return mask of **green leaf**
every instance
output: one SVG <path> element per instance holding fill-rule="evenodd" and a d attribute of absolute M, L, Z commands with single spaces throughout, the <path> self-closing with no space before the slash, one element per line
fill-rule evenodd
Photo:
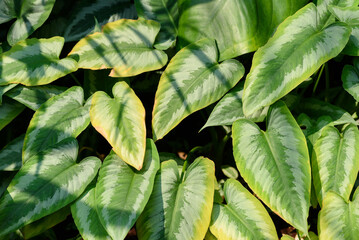
<path fill-rule="evenodd" d="M 66 88 L 57 86 L 48 85 L 44 86 L 28 87 L 20 85 L 17 86 L 6 93 L 6 96 L 10 97 L 15 100 L 21 103 L 31 109 L 35 111 L 45 102 L 52 97 L 60 94 L 66 90 Z"/>
<path fill-rule="evenodd" d="M 0 86 L 0 106 L 2 103 L 2 96 L 7 92 L 16 86 L 18 85 L 16 84 L 8 84 L 10 85 Z"/>
<path fill-rule="evenodd" d="M 87 1 L 76 2 L 77 5 L 72 8 L 70 16 L 71 16 L 67 23 L 69 23 L 65 31 L 64 35 L 65 41 L 76 41 L 84 37 L 92 31 L 95 27 L 95 23 L 94 16 L 97 20 L 99 25 L 102 26 L 107 23 L 115 21 L 122 18 L 131 19 L 135 19 L 137 15 L 135 7 L 133 3 L 129 0 L 108 0 L 104 1 L 100 0 L 85 0 Z"/>
<path fill-rule="evenodd" d="M 113 92 L 114 98 L 109 97 L 106 93 L 99 91 L 93 95 L 90 111 L 91 125 L 110 143 L 115 153 L 119 155 L 122 160 L 139 170 L 141 169 L 143 164 L 146 145 L 145 110 L 140 100 L 129 86 L 124 82 L 118 82 L 113 88 Z"/>
<path fill-rule="evenodd" d="M 318 221 L 318 231 L 319 239 L 332 240 L 354 240 L 358 238 L 359 232 L 359 199 L 358 194 L 355 194 L 353 201 L 346 201 L 340 196 L 333 192 L 328 192 L 324 198 L 323 203 L 323 209 L 319 212 Z"/>
<path fill-rule="evenodd" d="M 160 24 L 154 21 L 141 19 L 135 20 L 122 19 L 117 21 L 104 25 L 102 32 L 92 34 L 84 38 L 77 43 L 69 54 L 73 58 L 78 59 L 79 67 L 93 70 L 97 69 L 112 68 L 110 76 L 117 77 L 124 77 L 137 75 L 141 73 L 151 71 L 162 68 L 167 63 L 167 56 L 163 51 L 154 49 L 153 46 L 156 36 L 160 29 Z"/>
<path fill-rule="evenodd" d="M 97 91 L 103 91 L 108 94 L 111 95 L 112 93 L 112 89 L 115 84 L 120 81 L 126 81 L 127 78 L 116 78 L 108 76 L 110 71 L 107 69 L 103 70 L 99 70 L 95 71 L 91 70 L 85 70 L 84 77 L 84 82 L 83 86 L 85 94 L 85 96 L 90 96 L 96 92 Z"/>
<path fill-rule="evenodd" d="M 86 240 L 110 240 L 112 239 L 108 234 L 103 226 L 100 221 L 98 214 L 96 198 L 95 187 L 94 187 L 84 193 L 79 199 L 77 199 L 75 203 L 71 205 L 71 213 L 77 228 L 81 234 L 82 238 Z"/>
<path fill-rule="evenodd" d="M 178 20 L 179 20 L 178 5 L 176 0 L 135 0 L 136 9 L 139 16 L 148 19 L 158 21 L 161 25 L 161 29 L 156 39 L 155 48 L 164 50 L 170 47 L 175 41 L 177 36 Z"/>
<path fill-rule="evenodd" d="M 0 1 L 0 23 L 4 23 L 13 19 L 17 19 L 11 26 L 7 36 L 7 39 L 10 45 L 14 45 L 19 41 L 25 39 L 45 22 L 49 16 L 56 0 L 24 0 L 20 1 L 16 0 L 12 1 L 6 0 Z"/>
<path fill-rule="evenodd" d="M 347 24 L 338 22 L 331 25 L 325 28 L 321 28 L 317 23 L 318 11 L 314 4 L 310 3 L 292 16 L 287 18 L 283 23 L 279 25 L 273 37 L 261 48 L 254 55 L 251 70 L 246 79 L 243 94 L 243 111 L 245 115 L 249 115 L 262 108 L 270 105 L 287 94 L 301 83 L 308 78 L 323 64 L 340 53 L 343 49 L 348 41 L 350 35 L 351 29 Z"/>
<path fill-rule="evenodd" d="M 25 106 L 11 99 L 4 98 L 4 99 L 1 105 L 0 106 L 0 130 L 1 130 L 15 118 L 25 109 Z"/>
<path fill-rule="evenodd" d="M 28 86 L 43 85 L 47 84 L 72 72 L 77 70 L 77 62 L 70 58 L 58 59 L 64 43 L 64 39 L 61 37 L 54 37 L 49 39 L 30 39 L 22 41 L 13 46 L 10 50 L 0 55 L 0 85 L 7 85 L 13 83 L 19 83 Z"/>
<path fill-rule="evenodd" d="M 7 188 L 10 183 L 15 175 L 16 175 L 17 172 L 1 172 L 0 177 L 0 198 L 3 195 Z"/>
<path fill-rule="evenodd" d="M 161 139 L 172 129 L 177 125 L 186 117 L 192 113 L 205 107 L 213 103 L 219 99 L 239 81 L 244 74 L 244 68 L 241 63 L 233 59 L 227 60 L 218 64 L 218 51 L 214 40 L 207 39 L 203 39 L 184 48 L 173 57 L 161 77 L 155 98 L 152 123 L 154 140 Z"/>
<path fill-rule="evenodd" d="M 39 153 L 28 160 L 13 179 L 4 195 L 0 200 L 0 207 L 2 210 L 0 213 L 0 236 L 7 234 L 25 225 L 35 221 L 60 209 L 73 201 L 80 196 L 90 182 L 94 179 L 101 164 L 100 160 L 94 157 L 88 157 L 77 164 L 76 161 L 78 149 L 77 140 L 70 138 L 59 143 L 46 151 Z"/>
<path fill-rule="evenodd" d="M 233 167 L 228 165 L 222 165 L 221 168 L 222 171 L 225 176 L 229 178 L 236 179 L 237 179 L 239 175 L 237 170 Z"/>
<path fill-rule="evenodd" d="M 199 157 L 192 163 L 186 171 L 182 181 L 176 162 L 173 160 L 162 162 L 160 171 L 156 175 L 154 186 L 150 199 L 136 224 L 137 234 L 139 239 L 144 240 L 148 239 L 155 240 L 169 239 L 173 240 L 202 239 L 205 237 L 207 230 L 209 226 L 213 203 L 215 174 L 214 173 L 214 163 L 207 158 Z"/>
<path fill-rule="evenodd" d="M 347 92 L 353 96 L 356 101 L 359 101 L 359 59 L 355 57 L 353 66 L 349 65 L 345 65 L 342 72 L 341 78 L 343 82 L 343 87 Z"/>
<path fill-rule="evenodd" d="M 213 126 L 228 125 L 232 125 L 234 121 L 245 118 L 251 120 L 255 122 L 262 122 L 266 116 L 268 110 L 268 106 L 262 109 L 247 117 L 245 117 L 243 113 L 242 100 L 242 96 L 243 92 L 244 82 L 240 82 L 218 102 L 213 110 L 210 115 L 207 121 L 201 130 L 207 127 Z"/>
<path fill-rule="evenodd" d="M 89 112 L 90 104 L 84 104 L 82 87 L 74 86 L 61 94 L 53 97 L 46 102 L 36 111 L 31 120 L 28 128 L 26 132 L 23 150 L 23 164 L 32 156 L 40 152 L 68 137 L 76 137 L 89 125 L 90 121 Z"/>
<path fill-rule="evenodd" d="M 202 38 L 212 38 L 217 40 L 220 56 L 220 60 L 224 60 L 257 50 L 261 46 L 265 44 L 279 23 L 302 7 L 309 1 L 307 0 L 278 0 L 274 1 L 262 0 L 254 0 L 250 1 L 244 0 L 228 0 L 224 1 L 220 0 L 205 1 L 201 0 L 179 0 L 180 15 L 178 35 L 179 37 L 179 45 L 181 48 Z"/>
<path fill-rule="evenodd" d="M 334 17 L 332 16 L 332 12 L 330 8 L 334 6 L 343 7 L 350 7 L 357 6 L 359 2 L 358 0 L 318 0 L 317 6 L 318 12 L 317 22 L 318 26 L 323 27 L 327 26 L 332 23 L 334 22 Z"/>
<path fill-rule="evenodd" d="M 227 204 L 225 205 L 215 203 L 213 207 L 210 230 L 218 239 L 226 239 L 230 240 L 243 239 L 278 239 L 275 227 L 268 213 L 258 199 L 256 198 L 236 180 L 229 179 L 225 182 L 224 189 L 225 200 Z"/>
<path fill-rule="evenodd" d="M 155 179 L 156 174 L 160 166 L 158 153 L 154 142 L 148 138 L 147 143 L 144 165 L 142 169 L 138 171 L 128 165 L 123 161 L 113 152 L 104 160 L 104 164 L 100 171 L 96 189 L 97 210 L 101 221 L 106 230 L 113 239 L 124 239 L 145 207 L 150 197 Z"/>
<path fill-rule="evenodd" d="M 15 171 L 20 169 L 22 165 L 22 150 L 24 139 L 24 134 L 16 138 L 6 145 L 0 152 L 0 171 Z"/>
<path fill-rule="evenodd" d="M 347 126 L 342 134 L 334 127 L 330 126 L 325 127 L 322 131 L 321 137 L 317 141 L 314 146 L 312 157 L 312 165 L 313 181 L 318 201 L 322 207 L 322 202 L 326 194 L 331 190 L 341 196 L 344 200 L 348 201 L 359 171 L 359 163 L 358 159 L 359 153 L 359 130 L 355 125 L 351 124 Z"/>
<path fill-rule="evenodd" d="M 311 178 L 309 156 L 305 137 L 295 120 L 286 106 L 283 102 L 278 102 L 270 107 L 267 119 L 267 130 L 263 131 L 251 121 L 244 119 L 237 120 L 233 125 L 233 141 L 234 155 L 238 170 L 249 186 L 260 199 L 276 213 L 293 226 L 304 233 L 308 234 L 307 225 L 307 221 L 309 209 Z"/>

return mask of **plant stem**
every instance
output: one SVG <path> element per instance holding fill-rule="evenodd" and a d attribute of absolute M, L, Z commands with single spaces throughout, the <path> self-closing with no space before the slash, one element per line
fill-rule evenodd
<path fill-rule="evenodd" d="M 70 75 L 79 86 L 81 86 L 81 84 L 74 74 L 70 73 Z"/>
<path fill-rule="evenodd" d="M 325 64 L 324 63 L 321 67 L 320 71 L 316 80 L 313 90 L 313 94 L 314 94 L 316 90 L 320 79 L 322 75 L 322 73 L 324 69 Z"/>

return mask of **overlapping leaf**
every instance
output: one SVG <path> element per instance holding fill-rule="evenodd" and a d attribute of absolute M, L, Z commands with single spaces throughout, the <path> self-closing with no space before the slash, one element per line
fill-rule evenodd
<path fill-rule="evenodd" d="M 6 193 L 0 200 L 0 206 L 2 210 L 0 212 L 0 237 L 19 228 L 54 212 L 65 206 L 79 197 L 86 187 L 93 179 L 96 175 L 101 164 L 100 160 L 94 157 L 88 157 L 77 164 L 76 161 L 78 149 L 77 143 L 75 139 L 70 138 L 64 140 L 46 151 L 39 153 L 28 160 L 14 178 L 7 189 Z"/>
<path fill-rule="evenodd" d="M 287 17 L 294 13 L 308 2 L 308 0 L 278 0 L 274 1 L 262 0 L 254 0 L 250 1 L 242 0 L 228 0 L 224 1 L 220 0 L 205 1 L 199 0 L 180 0 L 179 5 L 181 16 L 179 22 L 179 46 L 183 47 L 202 38 L 212 38 L 217 40 L 221 60 L 232 58 L 256 50 L 261 46 L 265 44 L 275 28 Z"/>
<path fill-rule="evenodd" d="M 269 110 L 267 122 L 267 131 L 263 131 L 251 121 L 244 119 L 237 120 L 233 125 L 233 147 L 234 155 L 238 170 L 249 186 L 259 198 L 275 212 L 289 223 L 302 232 L 307 233 L 307 220 L 309 207 L 311 180 L 309 156 L 305 137 L 295 120 L 288 109 L 283 102 L 276 102 Z"/>
<path fill-rule="evenodd" d="M 18 84 L 8 84 L 10 85 L 0 86 L 0 106 L 2 103 L 2 96 L 7 92 L 16 86 Z"/>
<path fill-rule="evenodd" d="M 243 110 L 245 115 L 249 115 L 261 108 L 270 105 L 288 93 L 313 74 L 323 63 L 336 56 L 342 51 L 349 39 L 351 29 L 347 24 L 339 22 L 330 25 L 324 28 L 317 24 L 318 10 L 314 4 L 310 3 L 280 24 L 277 29 L 273 37 L 261 48 L 254 54 L 252 66 L 251 70 L 246 79 L 243 96 Z"/>
<path fill-rule="evenodd" d="M 4 99 L 4 100 L 0 106 L 0 130 L 2 129 L 8 124 L 22 112 L 25 108 L 25 106 L 11 99 Z"/>
<path fill-rule="evenodd" d="M 186 171 L 182 181 L 176 162 L 173 160 L 162 162 L 160 171 L 156 175 L 154 186 L 150 199 L 136 224 L 138 238 L 141 240 L 152 239 L 150 240 L 170 239 L 176 240 L 203 239 L 207 231 L 209 225 L 213 203 L 214 185 L 215 178 L 214 173 L 214 166 L 213 162 L 203 157 L 199 157 L 192 163 Z"/>
<path fill-rule="evenodd" d="M 64 35 L 65 41 L 76 41 L 84 37 L 92 31 L 95 27 L 95 17 L 100 27 L 107 23 L 115 21 L 122 18 L 129 19 L 133 19 L 137 16 L 135 7 L 133 3 L 129 0 L 108 0 L 104 1 L 100 0 L 87 0 L 85 1 L 77 2 L 72 10 L 70 15 L 71 17 L 68 21 L 68 25 L 65 31 Z"/>
<path fill-rule="evenodd" d="M 22 150 L 24 139 L 24 135 L 21 135 L 13 140 L 9 143 L 2 149 L 0 151 L 0 171 L 15 171 L 20 169 L 22 165 Z"/>
<path fill-rule="evenodd" d="M 323 207 L 319 214 L 318 219 L 318 232 L 320 240 L 354 240 L 358 238 L 359 232 L 359 201 L 358 192 L 357 190 L 353 197 L 353 201 L 346 201 L 340 196 L 333 192 L 328 192 L 324 198 L 323 203 Z"/>
<path fill-rule="evenodd" d="M 132 168 L 123 161 L 113 152 L 104 160 L 104 164 L 100 171 L 98 182 L 96 188 L 96 195 L 97 209 L 100 220 L 112 239 L 124 239 L 145 207 L 151 195 L 156 174 L 160 166 L 158 153 L 155 145 L 153 141 L 148 138 L 147 142 L 145 159 L 143 168 L 139 171 Z"/>
<path fill-rule="evenodd" d="M 113 68 L 109 76 L 120 77 L 124 77 L 137 75 L 141 73 L 158 69 L 164 66 L 167 61 L 167 56 L 163 51 L 154 49 L 153 46 L 155 39 L 160 29 L 160 24 L 154 21 L 141 19 L 135 20 L 123 19 L 104 25 L 102 32 L 98 32 L 90 35 L 84 38 L 77 43 L 69 55 L 79 61 L 79 68 L 96 69 Z"/>
<path fill-rule="evenodd" d="M 218 51 L 214 40 L 207 39 L 203 39 L 184 48 L 175 55 L 162 75 L 159 84 L 156 94 L 152 122 L 154 139 L 157 140 L 162 138 L 185 118 L 192 113 L 205 107 L 215 102 L 220 98 L 240 80 L 244 73 L 244 68 L 241 63 L 233 59 L 227 60 L 218 64 Z"/>
<path fill-rule="evenodd" d="M 19 83 L 28 86 L 43 85 L 51 82 L 72 72 L 77 70 L 77 62 L 70 58 L 58 59 L 64 43 L 64 39 L 61 37 L 54 37 L 49 39 L 30 39 L 22 41 L 13 46 L 10 50 L 0 55 L 0 85 L 7 85 L 13 83 Z"/>
<path fill-rule="evenodd" d="M 227 205 L 223 205 L 215 203 L 213 207 L 210 231 L 219 239 L 235 240 L 238 239 L 278 239 L 275 227 L 269 215 L 262 204 L 236 180 L 228 179 L 224 186 L 224 193 Z"/>
<path fill-rule="evenodd" d="M 345 65 L 342 72 L 341 78 L 343 82 L 343 88 L 349 93 L 353 96 L 356 101 L 359 101 L 359 59 L 355 57 L 353 66 L 351 65 Z"/>
<path fill-rule="evenodd" d="M 84 104 L 84 94 L 81 87 L 74 86 L 61 94 L 53 97 L 43 104 L 41 106 L 35 113 L 26 132 L 23 150 L 23 162 L 26 162 L 30 157 L 68 137 L 76 137 L 89 125 L 90 121 L 89 111 L 90 103 Z"/>
<path fill-rule="evenodd" d="M 139 170 L 142 168 L 146 145 L 145 110 L 140 100 L 129 86 L 124 82 L 118 82 L 113 88 L 113 94 L 114 98 L 109 97 L 106 93 L 99 91 L 94 94 L 92 100 L 90 111 L 91 122 L 95 129 L 110 143 L 115 153 L 119 155 L 122 160 Z"/>
<path fill-rule="evenodd" d="M 344 200 L 348 201 L 353 187 L 359 171 L 359 130 L 355 125 L 351 124 L 347 126 L 341 135 L 335 127 L 329 126 L 325 127 L 322 131 L 321 137 L 317 141 L 314 146 L 312 157 L 312 164 L 313 182 L 318 200 L 321 205 L 326 194 L 331 190 L 341 196 Z"/>
<path fill-rule="evenodd" d="M 345 7 L 343 8 L 358 6 L 358 0 L 318 0 L 317 3 L 318 14 L 317 21 L 318 26 L 323 27 L 324 27 L 334 22 L 334 17 L 332 14 L 331 7 Z"/>
<path fill-rule="evenodd" d="M 16 18 L 16 20 L 11 27 L 8 33 L 7 39 L 10 45 L 13 45 L 19 41 L 25 39 L 38 28 L 44 23 L 50 14 L 56 0 L 33 0 L 11 1 L 5 0 L 0 2 L 0 24 L 11 20 Z"/>
<path fill-rule="evenodd" d="M 176 0 L 135 0 L 136 8 L 139 16 L 144 18 L 158 21 L 161 25 L 161 29 L 157 37 L 155 47 L 159 49 L 167 49 L 174 43 L 175 39 L 176 41 L 179 16 L 178 9 L 178 5 Z"/>

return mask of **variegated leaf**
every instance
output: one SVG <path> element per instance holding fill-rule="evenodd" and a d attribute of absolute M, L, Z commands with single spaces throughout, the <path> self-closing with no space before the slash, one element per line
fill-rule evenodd
<path fill-rule="evenodd" d="M 24 139 L 24 135 L 21 135 L 13 140 L 9 143 L 2 149 L 0 151 L 0 171 L 15 171 L 20 169 L 22 165 L 22 150 Z"/>
<path fill-rule="evenodd" d="M 317 198 L 322 207 L 322 202 L 326 194 L 331 190 L 341 196 L 344 200 L 348 201 L 353 187 L 359 171 L 359 130 L 355 125 L 351 124 L 347 126 L 342 134 L 334 127 L 330 126 L 325 127 L 322 131 L 321 137 L 315 143 L 312 156 L 312 165 L 313 181 Z"/>
<path fill-rule="evenodd" d="M 7 92 L 5 95 L 21 103 L 31 109 L 35 111 L 45 102 L 52 97 L 60 94 L 66 90 L 66 88 L 57 86 L 48 85 L 44 86 L 28 87 L 20 85 L 19 85 Z"/>
<path fill-rule="evenodd" d="M 308 233 L 307 226 L 308 213 L 309 215 L 311 178 L 309 156 L 305 137 L 295 120 L 286 106 L 283 102 L 278 102 L 270 107 L 267 118 L 267 130 L 263 131 L 251 121 L 244 119 L 237 120 L 233 125 L 233 147 L 234 155 L 238 170 L 249 186 L 260 199 L 275 212 L 291 225 L 306 234 Z"/>
<path fill-rule="evenodd" d="M 19 41 L 25 39 L 45 22 L 49 16 L 53 7 L 55 3 L 55 0 L 32 0 L 12 1 L 4 0 L 0 2 L 0 23 L 4 23 L 13 19 L 17 19 L 11 26 L 7 36 L 7 39 L 10 45 L 14 45 Z"/>
<path fill-rule="evenodd" d="M 347 24 L 338 22 L 322 29 L 317 23 L 318 11 L 314 4 L 310 3 L 305 7 L 298 11 L 279 25 L 273 37 L 261 48 L 254 54 L 252 66 L 250 72 L 247 76 L 245 83 L 243 95 L 243 111 L 246 116 L 251 114 L 260 109 L 273 103 L 284 96 L 313 74 L 325 62 L 336 56 L 342 51 L 349 39 L 351 29 Z"/>
<path fill-rule="evenodd" d="M 53 97 L 46 102 L 36 111 L 31 120 L 28 128 L 26 132 L 23 150 L 23 164 L 32 156 L 40 152 L 68 137 L 76 137 L 89 125 L 90 121 L 89 111 L 90 103 L 84 104 L 84 94 L 81 87 L 74 86 L 61 94 Z"/>
<path fill-rule="evenodd" d="M 104 1 L 100 0 L 85 0 L 87 1 L 76 2 L 77 5 L 73 8 L 70 15 L 71 17 L 68 21 L 68 25 L 65 30 L 64 37 L 66 41 L 75 41 L 79 40 L 84 37 L 92 31 L 95 27 L 95 19 L 97 20 L 99 26 L 103 26 L 104 24 L 118 20 L 122 18 L 129 19 L 135 19 L 137 16 L 135 7 L 133 3 L 129 0 L 108 0 Z"/>
<path fill-rule="evenodd" d="M 163 51 L 154 49 L 153 46 L 156 36 L 160 29 L 160 24 L 154 21 L 141 19 L 135 20 L 123 19 L 104 25 L 102 32 L 98 32 L 90 35 L 84 38 L 77 43 L 68 55 L 78 60 L 79 64 L 79 68 L 96 69 L 113 68 L 109 76 L 118 77 L 124 77 L 137 75 L 144 72 L 151 71 L 162 68 L 167 63 L 167 56 Z"/>
<path fill-rule="evenodd" d="M 213 126 L 228 125 L 232 125 L 235 120 L 246 118 L 255 122 L 262 122 L 265 118 L 268 110 L 268 106 L 262 109 L 247 117 L 245 117 L 243 113 L 242 102 L 242 96 L 243 92 L 244 82 L 239 82 L 236 87 L 235 87 L 222 98 L 217 104 L 211 113 L 207 121 L 201 130 L 207 127 Z"/>
<path fill-rule="evenodd" d="M 0 86 L 0 106 L 2 103 L 2 96 L 7 92 L 16 86 L 18 85 L 16 84 L 8 84 L 10 85 Z"/>
<path fill-rule="evenodd" d="M 202 239 L 205 237 L 210 221 L 213 204 L 214 186 L 215 177 L 214 174 L 214 165 L 212 161 L 203 157 L 199 157 L 192 163 L 186 171 L 182 180 L 178 168 L 178 166 L 174 160 L 162 162 L 160 171 L 156 175 L 154 186 L 150 199 L 136 224 L 137 233 L 139 240 L 160 240 L 164 239 L 179 240 Z"/>
<path fill-rule="evenodd" d="M 151 195 L 156 174 L 160 166 L 158 153 L 154 142 L 148 138 L 147 143 L 144 165 L 142 169 L 138 171 L 128 165 L 123 161 L 113 152 L 104 160 L 104 164 L 100 171 L 98 181 L 96 187 L 96 195 L 97 209 L 101 222 L 113 240 L 120 239 L 124 239 L 145 207 Z"/>
<path fill-rule="evenodd" d="M 161 25 L 160 31 L 156 39 L 155 47 L 158 49 L 166 49 L 170 47 L 175 42 L 177 35 L 178 22 L 179 18 L 178 5 L 176 0 L 135 0 L 136 8 L 139 16 L 144 18 L 158 21 Z"/>
<path fill-rule="evenodd" d="M 90 182 L 94 179 L 101 164 L 100 160 L 94 157 L 89 157 L 83 160 L 79 163 L 76 163 L 78 148 L 77 141 L 72 138 L 68 138 L 45 151 L 37 154 L 29 159 L 13 179 L 0 201 L 0 236 L 2 236 L 54 212 L 70 203 L 80 196 Z"/>
<path fill-rule="evenodd" d="M 357 0 L 318 0 L 317 3 L 318 15 L 317 22 L 318 26 L 323 27 L 327 26 L 332 23 L 334 22 L 334 16 L 333 16 L 330 8 L 334 6 L 343 7 L 349 7 L 358 6 L 359 1 Z"/>
<path fill-rule="evenodd" d="M 94 94 L 92 100 L 90 111 L 91 122 L 94 128 L 110 143 L 115 153 L 119 155 L 122 160 L 139 170 L 141 169 L 143 164 L 146 145 L 145 110 L 140 100 L 129 86 L 124 82 L 118 82 L 113 88 L 113 94 L 114 98 L 109 97 L 106 93 L 99 91 Z"/>
<path fill-rule="evenodd" d="M 99 218 L 98 214 L 96 198 L 95 187 L 88 189 L 79 199 L 77 199 L 75 203 L 71 205 L 71 213 L 77 228 L 81 235 L 84 240 L 113 240 L 108 234 L 102 224 Z"/>
<path fill-rule="evenodd" d="M 343 82 L 343 88 L 349 93 L 353 96 L 356 101 L 359 101 L 359 58 L 355 58 L 353 66 L 349 65 L 345 65 L 342 72 L 341 78 Z"/>
<path fill-rule="evenodd" d="M 227 1 L 217 0 L 206 1 L 200 0 L 178 0 L 180 12 L 179 29 L 179 46 L 183 47 L 200 39 L 205 38 L 212 38 L 217 40 L 220 55 L 219 60 L 224 60 L 257 50 L 261 46 L 265 44 L 279 23 L 305 5 L 309 0 L 278 0 L 274 1 L 262 0 L 225 0 Z"/>
<path fill-rule="evenodd" d="M 275 227 L 268 213 L 258 199 L 257 199 L 237 181 L 232 179 L 225 181 L 224 190 L 225 199 L 227 204 L 225 205 L 215 203 L 213 207 L 210 231 L 220 240 L 252 239 L 278 239 Z"/>
<path fill-rule="evenodd" d="M 359 235 L 359 204 L 358 189 L 353 197 L 353 201 L 348 202 L 334 192 L 328 192 L 324 198 L 323 203 L 323 207 L 319 213 L 318 218 L 318 234 L 320 240 L 356 240 Z"/>
<path fill-rule="evenodd" d="M 64 39 L 61 37 L 54 37 L 49 39 L 30 39 L 22 41 L 13 46 L 10 50 L 0 55 L 0 70 L 1 74 L 0 81 L 0 85 L 7 85 L 13 83 L 19 83 L 28 86 L 43 85 L 51 82 L 72 72 L 77 70 L 77 62 L 70 58 L 58 59 L 64 43 Z"/>
<path fill-rule="evenodd" d="M 172 129 L 177 125 L 186 117 L 192 113 L 205 107 L 215 102 L 220 98 L 240 80 L 244 73 L 244 68 L 241 63 L 233 59 L 227 60 L 218 64 L 218 51 L 214 40 L 207 39 L 203 39 L 182 49 L 172 59 L 161 77 L 155 98 L 152 123 L 154 140 L 161 139 Z"/>
<path fill-rule="evenodd" d="M 2 103 L 0 106 L 0 130 L 1 130 L 15 118 L 25 109 L 25 106 L 11 99 L 8 99 L 4 98 Z"/>

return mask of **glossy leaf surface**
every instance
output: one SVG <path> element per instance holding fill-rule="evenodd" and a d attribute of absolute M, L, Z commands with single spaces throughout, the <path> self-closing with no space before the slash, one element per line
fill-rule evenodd
<path fill-rule="evenodd" d="M 61 94 L 53 97 L 46 102 L 36 111 L 31 120 L 28 128 L 26 132 L 23 150 L 23 161 L 24 163 L 32 156 L 42 151 L 68 137 L 76 137 L 89 125 L 90 121 L 89 112 L 90 104 L 84 104 L 84 99 L 82 87 L 73 86 Z"/>
<path fill-rule="evenodd" d="M 359 59 L 355 58 L 353 66 L 351 65 L 345 65 L 343 69 L 341 77 L 343 82 L 343 87 L 347 92 L 353 96 L 356 101 L 359 101 Z"/>
<path fill-rule="evenodd" d="M 251 121 L 244 119 L 237 120 L 233 125 L 233 147 L 234 155 L 238 170 L 249 186 L 259 198 L 275 212 L 294 227 L 307 234 L 307 220 L 309 208 L 311 178 L 309 156 L 305 137 L 295 120 L 286 106 L 283 102 L 276 102 L 269 110 L 267 121 L 267 130 L 263 131 Z"/>
<path fill-rule="evenodd" d="M 8 124 L 22 112 L 25 108 L 25 106 L 11 99 L 4 99 L 1 105 L 0 106 L 0 130 L 2 129 Z"/>
<path fill-rule="evenodd" d="M 324 197 L 330 190 L 341 196 L 344 200 L 348 201 L 353 187 L 359 171 L 359 130 L 355 125 L 351 124 L 347 126 L 342 134 L 334 127 L 330 126 L 325 127 L 322 131 L 321 137 L 317 141 L 314 146 L 312 157 L 312 164 L 313 182 L 318 200 L 321 205 Z"/>
<path fill-rule="evenodd" d="M 0 151 L 0 171 L 15 171 L 20 169 L 22 165 L 22 150 L 24 139 L 24 135 L 21 135 L 13 140 L 9 143 L 2 149 Z"/>
<path fill-rule="evenodd" d="M 64 39 L 61 37 L 54 37 L 49 39 L 30 39 L 22 41 L 13 46 L 10 50 L 0 55 L 0 85 L 7 85 L 13 83 L 19 83 L 28 86 L 42 85 L 47 84 L 72 72 L 77 70 L 77 62 L 70 58 L 58 59 L 64 43 Z"/>
<path fill-rule="evenodd" d="M 268 213 L 258 199 L 257 199 L 236 180 L 228 179 L 224 186 L 224 194 L 227 205 L 224 205 L 215 203 L 213 207 L 210 229 L 211 233 L 219 239 L 235 240 L 238 239 L 278 239 L 275 227 Z"/>
<path fill-rule="evenodd" d="M 77 143 L 75 139 L 70 138 L 61 142 L 53 147 L 30 158 L 13 179 L 4 195 L 0 200 L 0 206 L 2 210 L 0 213 L 0 236 L 15 230 L 27 224 L 39 219 L 56 211 L 65 206 L 79 197 L 86 187 L 93 179 L 96 175 L 101 164 L 100 160 L 94 157 L 88 157 L 77 164 L 76 161 L 78 149 Z"/>
<path fill-rule="evenodd" d="M 336 56 L 342 51 L 349 39 L 351 29 L 347 24 L 338 22 L 324 28 L 317 25 L 318 10 L 314 4 L 310 3 L 305 7 L 301 9 L 278 26 L 277 30 L 272 38 L 261 48 L 254 55 L 251 70 L 246 79 L 244 88 L 243 99 L 243 110 L 245 115 L 249 115 L 263 107 L 270 105 L 284 96 L 313 74 L 323 63 Z"/>
<path fill-rule="evenodd" d="M 69 55 L 79 61 L 79 68 L 96 69 L 112 68 L 110 75 L 114 77 L 124 77 L 137 75 L 141 73 L 158 69 L 164 66 L 167 61 L 167 56 L 163 51 L 154 49 L 153 46 L 156 36 L 160 29 L 160 24 L 154 21 L 141 19 L 135 20 L 123 19 L 104 25 L 102 32 L 98 32 L 90 35 L 79 41 L 72 50 Z"/>
<path fill-rule="evenodd" d="M 104 160 L 104 164 L 100 171 L 98 182 L 96 188 L 96 194 L 97 208 L 100 220 L 112 239 L 124 239 L 145 207 L 151 195 L 156 174 L 160 166 L 158 153 L 155 145 L 153 141 L 148 138 L 147 142 L 145 159 L 143 168 L 138 171 L 128 165 L 123 161 L 113 152 Z"/>
<path fill-rule="evenodd" d="M 137 234 L 140 240 L 147 239 L 156 240 L 169 239 L 174 240 L 203 239 L 207 231 L 210 221 L 213 203 L 214 185 L 215 178 L 214 173 L 214 166 L 213 162 L 203 157 L 199 157 L 191 164 L 184 175 L 182 182 L 176 162 L 173 160 L 162 162 L 160 171 L 156 175 L 154 186 L 150 199 L 136 224 Z"/>
<path fill-rule="evenodd" d="M 205 107 L 215 102 L 220 98 L 240 80 L 244 73 L 244 68 L 241 63 L 233 59 L 218 63 L 218 52 L 216 46 L 215 41 L 208 39 L 203 39 L 182 49 L 172 59 L 161 77 L 155 98 L 152 123 L 154 140 L 161 139 L 172 129 L 177 125 L 186 117 L 192 113 Z"/>
<path fill-rule="evenodd" d="M 114 98 L 109 97 L 106 93 L 100 91 L 95 93 L 92 99 L 90 111 L 91 124 L 111 145 L 114 151 L 119 155 L 122 160 L 139 170 L 141 169 L 143 164 L 146 145 L 145 110 L 140 100 L 129 86 L 124 82 L 118 82 L 113 88 L 113 94 Z"/>

